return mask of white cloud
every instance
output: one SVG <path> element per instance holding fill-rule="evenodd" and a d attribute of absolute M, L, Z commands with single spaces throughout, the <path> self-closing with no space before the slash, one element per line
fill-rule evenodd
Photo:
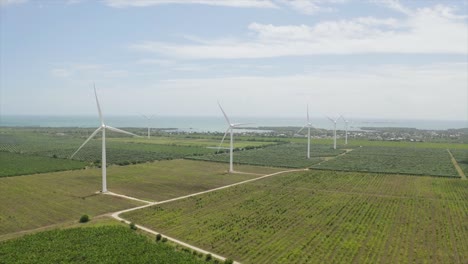
<path fill-rule="evenodd" d="M 468 27 L 465 17 L 456 14 L 454 9 L 440 5 L 428 8 L 422 8 L 414 10 L 411 15 L 399 20 L 392 18 L 386 18 L 364 17 L 352 19 L 320 22 L 312 26 L 304 25 L 295 25 L 277 26 L 269 24 L 252 23 L 248 27 L 253 38 L 247 40 L 235 39 L 198 40 L 195 44 L 176 44 L 147 41 L 135 44 L 130 47 L 136 50 L 159 53 L 168 56 L 184 59 L 194 59 L 217 58 L 225 59 L 246 58 L 258 58 L 288 56 L 298 56 L 320 54 L 349 54 L 372 53 L 414 53 L 418 54 L 435 53 L 468 54 Z"/>
<path fill-rule="evenodd" d="M 329 4 L 334 4 L 347 2 L 349 0 L 278 0 L 278 2 L 300 13 L 302 13 L 308 15 L 313 15 L 320 12 L 329 12 L 334 11 L 334 8 L 330 7 Z"/>
<path fill-rule="evenodd" d="M 466 85 L 468 81 L 467 63 L 444 64 L 417 66 L 409 66 L 393 65 L 358 67 L 351 69 L 347 67 L 330 67 L 326 70 L 319 69 L 309 74 L 264 77 L 266 76 L 242 76 L 222 78 L 207 78 L 177 79 L 161 81 L 152 84 L 140 85 L 138 90 L 131 90 L 136 105 L 151 105 L 153 111 L 160 113 L 170 113 L 174 115 L 209 115 L 217 112 L 215 101 L 221 100 L 225 109 L 230 109 L 232 115 L 243 116 L 274 116 L 278 117 L 303 116 L 305 103 L 310 102 L 310 111 L 313 116 L 333 115 L 344 113 L 352 117 L 383 118 L 403 118 L 463 120 L 467 112 Z M 124 99 L 129 105 L 128 89 L 114 89 L 115 98 L 122 98 L 122 102 L 113 102 L 108 111 L 118 113 Z"/>
<path fill-rule="evenodd" d="M 0 0 L 0 6 L 5 6 L 9 5 L 20 4 L 28 2 L 28 0 Z"/>
<path fill-rule="evenodd" d="M 105 0 L 105 3 L 109 6 L 117 8 L 130 7 L 142 7 L 159 5 L 172 4 L 197 4 L 217 6 L 236 7 L 242 7 L 265 8 L 277 8 L 277 5 L 271 1 L 267 0 Z"/>
<path fill-rule="evenodd" d="M 400 0 L 374 0 L 374 2 L 385 5 L 386 6 L 389 8 L 401 13 L 408 15 L 412 15 L 412 11 L 408 8 L 404 7 L 399 1 Z"/>

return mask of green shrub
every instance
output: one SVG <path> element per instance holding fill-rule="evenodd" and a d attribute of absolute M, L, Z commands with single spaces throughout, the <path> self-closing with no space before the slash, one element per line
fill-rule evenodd
<path fill-rule="evenodd" d="M 207 254 L 205 258 L 206 261 L 210 261 L 212 259 L 212 255 L 211 254 Z"/>
<path fill-rule="evenodd" d="M 165 237 L 163 237 L 161 241 L 164 243 L 167 242 L 167 238 Z"/>
<path fill-rule="evenodd" d="M 79 220 L 80 223 L 85 223 L 89 221 L 90 220 L 88 215 L 82 215 Z"/>
<path fill-rule="evenodd" d="M 162 235 L 161 234 L 157 234 L 156 237 L 156 241 L 160 241 L 162 237 Z"/>
<path fill-rule="evenodd" d="M 129 225 L 130 229 L 135 230 L 137 230 L 137 227 L 136 226 L 132 221 Z"/>
<path fill-rule="evenodd" d="M 228 260 L 227 258 L 224 262 L 224 264 L 233 264 L 234 261 L 233 260 L 228 258 Z"/>

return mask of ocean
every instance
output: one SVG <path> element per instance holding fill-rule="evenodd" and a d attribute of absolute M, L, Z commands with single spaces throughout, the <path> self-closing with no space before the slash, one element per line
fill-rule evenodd
<path fill-rule="evenodd" d="M 48 116 L 2 115 L 0 118 L 0 126 L 5 127 L 99 127 L 99 118 L 96 116 Z M 174 116 L 155 116 L 149 123 L 150 127 L 155 128 L 176 128 L 182 131 L 205 132 L 224 132 L 227 127 L 226 122 L 222 116 L 204 117 Z M 455 121 L 431 120 L 386 120 L 354 118 L 349 123 L 349 130 L 357 130 L 361 127 L 405 127 L 423 129 L 439 130 L 464 128 L 468 127 L 468 122 L 463 120 Z M 253 127 L 264 127 L 273 126 L 277 127 L 290 126 L 302 127 L 307 121 L 303 118 L 285 118 L 263 117 L 232 117 L 232 122 L 247 123 L 253 123 L 246 126 Z M 104 122 L 108 125 L 116 127 L 148 127 L 148 121 L 141 116 L 106 116 Z M 317 128 L 332 129 L 333 125 L 328 119 L 313 117 L 310 122 Z M 341 119 L 336 127 L 339 129 L 344 129 L 344 123 Z"/>

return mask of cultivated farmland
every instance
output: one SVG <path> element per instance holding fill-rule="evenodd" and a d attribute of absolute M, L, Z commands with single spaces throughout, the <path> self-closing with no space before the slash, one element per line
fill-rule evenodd
<path fill-rule="evenodd" d="M 0 177 L 23 175 L 66 170 L 70 170 L 81 169 L 85 167 L 86 163 L 80 161 L 52 158 L 37 156 L 25 155 L 14 153 L 0 151 Z"/>
<path fill-rule="evenodd" d="M 468 175 L 468 150 L 452 149 L 450 151 L 463 171 L 465 175 Z"/>
<path fill-rule="evenodd" d="M 444 263 L 467 263 L 468 257 L 468 182 L 444 178 L 321 171 L 310 171 L 269 178 L 228 189 L 124 214 L 123 217 L 173 237 L 246 263 L 406 263 L 421 262 Z"/>
<path fill-rule="evenodd" d="M 169 264 L 178 263 L 207 263 L 189 253 L 180 251 L 175 251 L 174 247 L 161 242 L 157 243 L 150 241 L 147 237 L 140 235 L 126 227 L 118 226 L 103 226 L 99 227 L 76 228 L 61 230 L 55 230 L 29 235 L 16 239 L 3 242 L 0 242 L 0 263 L 165 263 Z"/>
<path fill-rule="evenodd" d="M 391 173 L 403 174 L 426 175 L 454 177 L 459 177 L 452 163 L 449 155 L 446 149 L 403 148 L 389 147 L 364 147 L 357 148 L 347 154 L 321 164 L 316 166 L 312 166 L 312 168 L 333 170 L 356 171 Z"/>
<path fill-rule="evenodd" d="M 0 203 L 0 235 L 78 219 L 83 213 L 93 216 L 116 211 L 134 206 L 140 205 L 140 203 L 108 195 L 95 194 L 101 187 L 101 170 L 95 167 L 94 169 L 38 174 L 25 177 L 12 177 L 0 178 L 0 192 L 2 196 L 2 203 Z M 108 168 L 108 185 L 110 191 L 137 197 L 141 199 L 158 200 L 163 200 L 218 187 L 259 176 L 248 174 L 226 174 L 226 165 L 217 163 L 174 160 L 128 166 L 112 166 Z M 277 171 L 273 169 L 261 167 L 243 166 L 242 170 L 254 173 L 267 173 Z"/>
<path fill-rule="evenodd" d="M 344 152 L 346 150 L 339 149 L 335 150 L 326 145 L 312 145 L 311 150 L 311 159 L 306 159 L 306 154 L 307 146 L 304 144 L 296 144 L 293 143 L 289 144 L 283 144 L 257 149 L 234 152 L 234 162 L 237 164 L 245 164 L 276 167 L 299 168 L 304 168 L 320 162 L 324 160 L 323 157 L 330 157 L 338 155 Z M 190 159 L 199 160 L 203 160 L 221 162 L 229 162 L 229 153 L 222 153 L 218 154 L 211 154 L 202 156 L 190 157 Z"/>

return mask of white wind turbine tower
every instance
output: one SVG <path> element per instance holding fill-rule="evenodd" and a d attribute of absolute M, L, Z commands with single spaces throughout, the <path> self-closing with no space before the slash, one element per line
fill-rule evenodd
<path fill-rule="evenodd" d="M 336 128 L 337 122 L 339 119 L 340 118 L 333 119 L 327 116 L 327 117 L 330 121 L 334 123 L 334 149 L 336 149 L 336 144 L 337 140 L 336 133 Z"/>
<path fill-rule="evenodd" d="M 348 126 L 349 120 L 345 119 L 345 118 L 342 114 L 341 117 L 345 123 L 345 145 L 349 144 L 348 143 Z"/>
<path fill-rule="evenodd" d="M 77 150 L 76 152 L 71 155 L 70 159 L 74 157 L 81 149 L 84 146 L 99 132 L 102 131 L 102 159 L 101 163 L 102 173 L 102 193 L 108 192 L 107 191 L 106 166 L 106 152 L 105 135 L 106 129 L 117 132 L 135 136 L 139 137 L 139 136 L 129 132 L 125 131 L 109 126 L 105 125 L 102 114 L 95 87 L 94 88 L 94 92 L 100 120 L 101 124 L 86 140 Z"/>
<path fill-rule="evenodd" d="M 308 128 L 308 132 L 307 139 L 308 139 L 307 146 L 307 158 L 310 159 L 310 140 L 311 142 L 310 134 L 310 130 L 312 126 L 311 122 L 310 124 L 309 113 L 309 108 L 307 103 L 307 121 L 306 125 L 305 125 L 296 133 L 298 134 L 305 128 L 307 127 Z"/>
<path fill-rule="evenodd" d="M 149 116 L 143 115 L 142 115 L 146 120 L 147 118 L 148 124 L 147 122 L 148 127 L 148 131 L 147 138 L 150 139 L 150 123 L 151 119 L 155 117 L 154 115 Z"/>
<path fill-rule="evenodd" d="M 224 116 L 228 124 L 228 128 L 225 133 L 217 149 L 221 149 L 221 146 L 228 132 L 230 132 L 230 162 L 229 171 L 230 173 L 234 172 L 233 167 L 233 142 L 234 144 L 233 133 L 234 129 L 239 127 L 243 125 L 247 125 L 247 123 L 231 123 L 231 122 L 223 109 L 221 105 L 218 100 L 218 105 Z"/>

